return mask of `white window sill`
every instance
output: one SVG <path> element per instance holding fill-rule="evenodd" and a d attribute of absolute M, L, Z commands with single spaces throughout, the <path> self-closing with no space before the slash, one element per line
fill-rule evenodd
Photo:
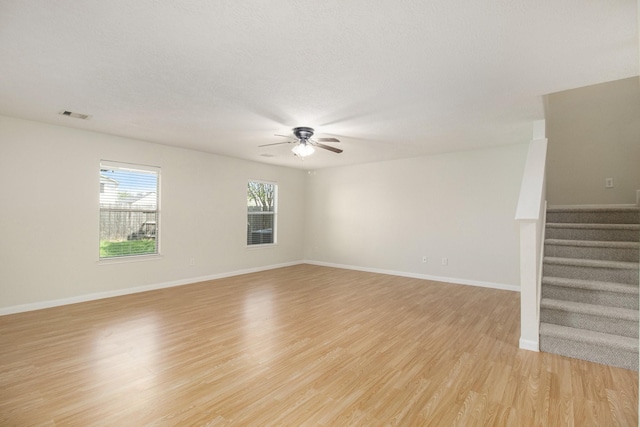
<path fill-rule="evenodd" d="M 102 265 L 119 264 L 158 260 L 164 257 L 160 254 L 154 254 L 150 255 L 144 255 L 124 256 L 118 257 L 102 258 L 97 261 L 97 265 Z"/>
<path fill-rule="evenodd" d="M 250 250 L 257 249 L 262 249 L 269 248 L 277 246 L 277 243 L 269 243 L 267 244 L 260 244 L 250 245 L 246 245 L 246 249 Z"/>

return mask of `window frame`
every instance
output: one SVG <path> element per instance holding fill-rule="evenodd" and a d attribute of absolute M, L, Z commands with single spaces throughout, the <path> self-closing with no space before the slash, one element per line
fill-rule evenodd
<path fill-rule="evenodd" d="M 102 159 L 99 163 L 99 176 L 98 227 L 98 249 L 97 253 L 98 263 L 102 264 L 121 263 L 141 261 L 161 258 L 161 186 L 161 168 L 158 166 L 107 160 Z M 118 211 L 118 209 L 103 208 L 100 199 L 105 190 L 102 180 L 103 169 L 107 169 L 136 172 L 149 173 L 154 173 L 156 177 L 155 196 L 156 194 L 156 204 L 155 213 L 155 252 L 150 253 L 130 254 L 103 257 L 100 253 L 100 246 L 102 234 L 102 222 L 101 217 L 104 211 Z M 142 212 L 147 213 L 151 210 L 148 208 L 141 208 L 139 209 L 132 209 L 131 212 Z"/>
<path fill-rule="evenodd" d="M 248 179 L 245 189 L 247 196 L 247 203 L 245 212 L 247 223 L 247 228 L 245 236 L 245 243 L 247 248 L 263 248 L 276 246 L 278 242 L 277 236 L 279 227 L 277 222 L 278 216 L 278 200 L 279 198 L 278 183 L 274 181 L 263 180 L 259 179 Z M 260 184 L 271 185 L 274 187 L 273 206 L 273 211 L 254 212 L 252 214 L 249 210 L 248 198 L 249 199 L 248 187 L 251 183 L 255 183 Z M 249 216 L 250 214 L 257 215 L 268 215 L 272 216 L 272 242 L 264 243 L 250 243 L 249 232 L 250 234 L 250 223 Z"/>

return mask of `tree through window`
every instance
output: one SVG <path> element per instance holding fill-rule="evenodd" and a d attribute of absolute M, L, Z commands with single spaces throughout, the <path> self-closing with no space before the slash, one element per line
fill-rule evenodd
<path fill-rule="evenodd" d="M 253 245 L 272 244 L 276 243 L 276 216 L 277 194 L 277 184 L 259 181 L 249 181 L 247 189 L 247 209 L 248 213 L 247 226 L 247 245 Z"/>

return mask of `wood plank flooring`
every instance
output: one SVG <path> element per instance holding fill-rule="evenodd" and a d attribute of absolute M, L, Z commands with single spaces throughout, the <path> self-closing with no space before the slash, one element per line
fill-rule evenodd
<path fill-rule="evenodd" d="M 0 426 L 270 426 L 400 425 L 405 426 L 638 426 L 638 373 L 554 355 L 519 350 L 519 293 L 307 265 L 297 266 L 150 292 L 0 317 Z"/>

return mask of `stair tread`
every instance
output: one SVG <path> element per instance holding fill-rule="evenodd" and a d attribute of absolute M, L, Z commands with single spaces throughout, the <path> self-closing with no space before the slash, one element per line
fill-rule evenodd
<path fill-rule="evenodd" d="M 590 280 L 555 277 L 545 276 L 542 280 L 542 284 L 545 285 L 561 286 L 574 288 L 613 292 L 639 295 L 640 291 L 639 287 L 635 285 L 626 284 L 611 282 L 596 281 Z"/>
<path fill-rule="evenodd" d="M 545 239 L 545 244 L 550 245 L 570 246 L 589 247 L 617 248 L 634 249 L 640 249 L 640 242 L 620 241 L 609 241 L 587 240 L 551 239 Z"/>
<path fill-rule="evenodd" d="M 627 368 L 637 368 L 637 359 L 640 341 L 637 337 L 640 313 L 637 308 L 637 299 L 640 292 L 638 284 L 638 274 L 640 267 L 636 254 L 640 247 L 637 236 L 640 229 L 640 206 L 629 205 L 623 206 L 548 206 L 547 213 L 546 234 L 549 238 L 543 240 L 550 256 L 543 257 L 544 273 L 542 280 L 544 297 L 539 302 L 541 319 L 539 332 L 541 347 L 552 352 Z"/>
<path fill-rule="evenodd" d="M 561 339 L 582 342 L 589 344 L 602 346 L 638 353 L 639 339 L 623 336 L 609 334 L 564 326 L 541 322 L 540 325 L 540 336 L 544 335 Z"/>
<path fill-rule="evenodd" d="M 610 261 L 604 260 L 598 260 L 574 258 L 544 257 L 544 263 L 547 264 L 563 265 L 588 267 L 620 269 L 639 270 L 640 264 L 636 262 Z"/>
<path fill-rule="evenodd" d="M 639 319 L 639 310 L 623 308 L 598 305 L 584 303 L 571 301 L 543 298 L 541 301 L 541 308 L 566 311 L 583 314 L 592 315 L 610 318 L 637 322 Z"/>
<path fill-rule="evenodd" d="M 640 224 L 619 224 L 597 223 L 564 223 L 550 222 L 545 224 L 549 228 L 557 228 L 580 229 L 594 229 L 617 230 L 640 230 Z"/>
<path fill-rule="evenodd" d="M 636 206 L 620 206 L 602 205 L 600 206 L 550 206 L 547 208 L 547 212 L 613 212 L 640 212 L 640 207 Z"/>

